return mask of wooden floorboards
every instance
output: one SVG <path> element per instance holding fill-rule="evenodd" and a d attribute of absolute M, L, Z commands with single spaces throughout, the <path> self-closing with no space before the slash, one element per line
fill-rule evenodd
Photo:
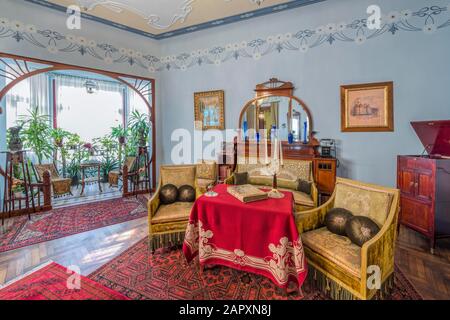
<path fill-rule="evenodd" d="M 65 266 L 78 265 L 83 275 L 87 275 L 106 263 L 143 238 L 148 235 L 147 217 L 115 225 L 93 230 L 87 232 L 18 249 L 0 254 L 0 285 L 4 284 L 51 260 Z M 419 293 L 426 299 L 450 299 L 450 240 L 442 240 L 438 242 L 434 255 L 429 254 L 428 241 L 419 234 L 402 226 L 396 249 L 396 263 L 410 280 Z"/>
<path fill-rule="evenodd" d="M 79 267 L 83 275 L 89 274 L 121 253 L 143 238 L 148 235 L 147 221 L 147 217 L 142 218 L 62 238 L 6 252 L 0 254 L 0 286 L 50 260 L 65 266 L 70 266 L 74 265 Z"/>
<path fill-rule="evenodd" d="M 396 250 L 396 263 L 401 269 L 417 290 L 425 299 L 450 299 L 450 239 L 446 239 L 438 240 L 436 246 L 434 255 L 430 254 L 429 249 L 429 241 L 420 234 L 405 227 L 401 227 Z"/>

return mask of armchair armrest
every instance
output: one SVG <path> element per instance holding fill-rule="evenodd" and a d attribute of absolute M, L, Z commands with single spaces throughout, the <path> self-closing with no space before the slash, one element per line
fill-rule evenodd
<path fill-rule="evenodd" d="M 317 207 L 318 205 L 319 200 L 319 196 L 318 189 L 314 181 L 313 180 L 311 187 L 311 196 L 314 202 L 314 206 Z"/>
<path fill-rule="evenodd" d="M 232 175 L 224 180 L 224 184 L 230 185 L 234 184 L 234 174 L 232 174 Z"/>
<path fill-rule="evenodd" d="M 160 204 L 159 194 L 161 186 L 159 184 L 155 192 L 152 197 L 148 200 L 148 210 L 149 218 L 151 219 L 156 213 Z"/>
<path fill-rule="evenodd" d="M 207 191 L 203 190 L 205 189 L 198 186 L 195 187 L 196 199 L 197 199 L 201 196 Z"/>
<path fill-rule="evenodd" d="M 394 269 L 394 265 L 395 245 L 397 234 L 397 228 L 399 208 L 398 197 L 396 202 L 394 198 L 392 211 L 384 225 L 377 235 L 362 246 L 361 253 L 361 259 L 362 257 L 361 265 L 362 279 L 367 279 L 367 268 L 372 265 L 378 266 L 381 271 L 381 280 L 383 281 Z"/>
<path fill-rule="evenodd" d="M 328 211 L 333 208 L 334 202 L 334 197 L 331 197 L 326 203 L 319 207 L 306 211 L 298 212 L 294 213 L 295 220 L 298 231 L 300 234 L 309 231 L 317 229 L 323 225 L 325 216 Z"/>

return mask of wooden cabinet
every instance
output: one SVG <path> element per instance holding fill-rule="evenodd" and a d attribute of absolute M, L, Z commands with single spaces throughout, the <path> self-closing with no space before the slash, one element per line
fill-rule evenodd
<path fill-rule="evenodd" d="M 314 166 L 314 179 L 316 183 L 318 190 L 320 194 L 329 195 L 333 193 L 336 181 L 336 177 L 337 159 L 333 158 L 314 158 L 313 162 Z"/>
<path fill-rule="evenodd" d="M 413 229 L 423 234 L 429 238 L 431 251 L 433 251 L 436 239 L 450 236 L 450 159 L 413 156 L 398 156 L 397 185 L 401 192 L 401 200 L 400 223 Z"/>

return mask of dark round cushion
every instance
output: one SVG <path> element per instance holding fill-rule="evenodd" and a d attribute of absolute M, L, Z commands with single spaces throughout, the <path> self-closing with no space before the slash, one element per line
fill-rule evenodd
<path fill-rule="evenodd" d="M 167 184 L 162 187 L 161 188 L 159 196 L 161 204 L 171 204 L 177 201 L 178 195 L 178 190 L 176 186 L 172 184 Z"/>
<path fill-rule="evenodd" d="M 325 224 L 328 230 L 331 232 L 336 234 L 345 236 L 346 234 L 346 229 L 345 229 L 347 222 L 353 215 L 349 210 L 342 208 L 333 208 L 326 213 L 325 220 Z"/>
<path fill-rule="evenodd" d="M 352 242 L 361 247 L 363 244 L 373 238 L 380 230 L 379 226 L 375 222 L 369 218 L 364 216 L 353 216 L 348 222 L 346 226 L 346 233 Z"/>
<path fill-rule="evenodd" d="M 192 186 L 186 185 L 182 185 L 178 190 L 178 201 L 183 202 L 194 202 L 196 194 L 195 195 L 195 190 Z"/>

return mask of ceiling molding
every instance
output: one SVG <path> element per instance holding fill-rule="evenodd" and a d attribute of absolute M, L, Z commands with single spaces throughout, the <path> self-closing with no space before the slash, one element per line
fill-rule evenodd
<path fill-rule="evenodd" d="M 216 27 L 228 24 L 246 20 L 266 15 L 288 10 L 325 1 L 327 0 L 292 0 L 292 1 L 285 3 L 258 9 L 244 13 L 210 21 L 203 23 L 182 28 L 175 30 L 157 34 L 150 33 L 105 19 L 83 12 L 81 14 L 83 18 L 87 19 L 129 32 L 150 38 L 156 40 L 161 40 L 198 31 Z M 43 0 L 24 0 L 24 1 L 39 5 L 65 13 L 67 9 L 63 6 Z M 249 0 L 253 3 L 258 4 L 255 0 Z"/>
<path fill-rule="evenodd" d="M 163 22 L 161 16 L 153 13 L 150 9 L 150 7 L 141 7 L 136 4 L 134 6 L 129 4 L 123 0 L 76 0 L 79 7 L 84 8 L 86 12 L 92 11 L 99 7 L 103 7 L 116 13 L 122 13 L 126 11 L 132 12 L 143 18 L 149 26 L 159 30 L 163 30 L 168 29 L 178 22 L 183 23 L 192 11 L 193 9 L 192 5 L 195 0 L 179 0 L 179 5 L 175 8 L 172 16 L 168 22 Z"/>

